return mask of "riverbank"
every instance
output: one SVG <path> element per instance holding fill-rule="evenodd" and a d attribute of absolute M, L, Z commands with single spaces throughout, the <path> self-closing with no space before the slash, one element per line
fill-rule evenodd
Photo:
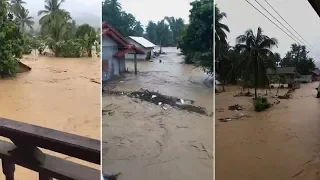
<path fill-rule="evenodd" d="M 297 179 L 301 180 L 310 179 L 319 179 L 319 164 L 320 166 L 319 155 L 320 149 L 319 142 L 320 120 L 319 122 L 320 110 L 320 101 L 316 97 L 315 87 L 319 86 L 317 81 L 316 83 L 301 84 L 301 88 L 292 93 L 292 98 L 280 100 L 280 103 L 263 112 L 258 113 L 253 111 L 253 107 L 249 97 L 232 97 L 241 90 L 233 87 L 227 88 L 227 92 L 216 95 L 216 154 L 216 178 L 227 180 L 240 179 L 238 180 L 255 179 L 267 180 L 272 179 Z M 235 116 L 240 113 L 247 115 L 247 117 L 226 122 L 221 122 L 217 119 L 229 116 Z M 244 110 L 236 112 L 228 110 L 228 106 L 234 104 L 243 105 Z M 279 92 L 280 95 L 286 92 Z"/>

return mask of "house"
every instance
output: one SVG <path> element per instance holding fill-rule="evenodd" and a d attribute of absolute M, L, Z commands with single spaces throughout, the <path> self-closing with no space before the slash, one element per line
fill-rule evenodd
<path fill-rule="evenodd" d="M 297 81 L 295 82 L 304 83 L 308 83 L 312 82 L 312 75 L 302 75 L 294 81 Z"/>
<path fill-rule="evenodd" d="M 142 37 L 129 36 L 128 38 L 127 38 L 129 42 L 145 52 L 145 54 L 141 54 L 137 55 L 137 59 L 142 60 L 150 60 L 153 55 L 153 50 L 156 45 L 153 44 L 153 43 Z M 134 54 L 132 53 L 127 53 L 125 56 L 126 59 L 134 59 Z"/>
<path fill-rule="evenodd" d="M 135 45 L 132 44 L 115 29 L 112 26 L 105 22 L 103 22 L 102 25 L 102 74 L 103 72 L 102 80 L 103 82 L 107 82 L 107 81 L 112 79 L 115 77 L 119 77 L 121 73 L 125 72 L 126 68 L 125 63 L 125 54 L 128 53 L 145 54 L 143 50 L 138 49 Z"/>
<path fill-rule="evenodd" d="M 295 67 L 277 67 L 274 69 L 268 68 L 267 70 L 267 74 L 270 80 L 270 84 L 280 84 L 278 83 L 284 84 L 288 84 L 288 88 L 289 87 L 294 84 L 296 78 L 300 76 L 298 72 L 297 72 Z"/>
<path fill-rule="evenodd" d="M 315 81 L 320 81 L 320 69 L 318 68 L 314 69 L 311 73 L 312 73 L 312 80 Z"/>

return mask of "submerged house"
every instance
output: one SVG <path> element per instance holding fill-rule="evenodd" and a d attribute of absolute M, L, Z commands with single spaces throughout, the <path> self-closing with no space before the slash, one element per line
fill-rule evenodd
<path fill-rule="evenodd" d="M 311 73 L 312 73 L 312 80 L 315 81 L 320 81 L 320 69 L 318 68 L 314 69 Z"/>
<path fill-rule="evenodd" d="M 134 45 L 138 48 L 142 50 L 146 54 L 141 54 L 137 55 L 137 59 L 142 60 L 150 60 L 153 55 L 153 50 L 156 45 L 153 44 L 153 43 L 142 37 L 129 36 L 128 38 L 127 38 L 130 43 Z M 134 53 L 127 53 L 125 56 L 126 59 L 134 59 Z"/>
<path fill-rule="evenodd" d="M 270 80 L 271 84 L 275 83 L 279 83 L 279 80 L 281 84 L 288 84 L 288 86 L 292 86 L 290 85 L 294 84 L 296 78 L 300 76 L 298 72 L 297 72 L 295 67 L 277 67 L 274 69 L 268 68 L 267 70 L 267 74 Z"/>
<path fill-rule="evenodd" d="M 119 77 L 121 73 L 125 72 L 126 67 L 125 64 L 125 54 L 128 53 L 145 54 L 143 50 L 138 49 L 135 45 L 132 44 L 115 29 L 112 26 L 105 22 L 103 22 L 102 25 L 102 71 L 103 75 L 102 77 L 102 81 L 105 82 L 114 78 L 115 77 Z"/>

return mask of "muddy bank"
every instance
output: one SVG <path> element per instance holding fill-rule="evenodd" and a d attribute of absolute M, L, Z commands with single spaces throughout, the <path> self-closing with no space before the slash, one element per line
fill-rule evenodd
<path fill-rule="evenodd" d="M 100 82 L 100 60 L 96 58 L 84 58 L 74 59 L 70 58 L 66 59 L 45 57 L 44 55 L 40 57 L 32 55 L 28 55 L 23 58 L 21 62 L 31 67 L 31 71 L 24 73 L 19 73 L 16 78 L 4 79 L 0 79 L 0 85 L 1 89 L 0 98 L 0 117 L 12 119 L 28 123 L 37 125 L 92 138 L 100 139 L 100 94 L 101 92 L 100 85 L 90 81 L 90 78 Z M 17 166 L 15 175 L 17 179 L 38 179 L 38 174 Z M 79 161 L 69 157 L 68 160 L 80 162 Z M 58 156 L 67 158 L 59 153 Z M 1 175 L 0 179 L 5 178 Z M 97 166 L 91 165 L 97 168 Z"/>
<path fill-rule="evenodd" d="M 269 180 L 270 179 L 299 179 L 303 180 L 308 179 L 319 179 L 319 170 L 320 162 L 318 161 L 320 149 L 319 144 L 319 135 L 320 127 L 319 114 L 320 103 L 316 96 L 316 92 L 313 88 L 317 87 L 318 83 L 313 83 L 309 84 L 302 84 L 300 89 L 295 90 L 290 99 L 281 100 L 279 104 L 263 112 L 258 113 L 254 112 L 250 101 L 250 97 L 232 97 L 239 89 L 235 87 L 227 87 L 227 91 L 216 96 L 216 178 L 228 180 L 238 179 L 242 180 L 253 179 Z M 251 117 L 233 120 L 227 123 L 221 122 L 217 119 L 227 117 L 236 117 L 240 112 Z M 239 104 L 243 106 L 244 110 L 237 112 L 228 110 L 228 106 L 234 104 Z M 284 95 L 287 91 L 281 90 L 278 95 Z"/>

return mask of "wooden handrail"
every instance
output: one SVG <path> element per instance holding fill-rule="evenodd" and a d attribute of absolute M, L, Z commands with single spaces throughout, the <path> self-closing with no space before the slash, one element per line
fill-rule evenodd
<path fill-rule="evenodd" d="M 100 141 L 93 139 L 59 131 L 47 128 L 29 124 L 3 118 L 0 118 L 0 136 L 8 138 L 13 141 L 17 141 L 21 140 L 26 141 L 29 145 L 46 149 L 77 158 L 96 164 L 100 164 Z"/>
<path fill-rule="evenodd" d="M 100 141 L 93 139 L 42 127 L 16 121 L 3 118 L 0 118 L 0 136 L 8 138 L 14 143 L 12 143 L 0 140 L 0 156 L 2 163 L 3 172 L 6 176 L 6 180 L 14 180 L 15 163 L 26 168 L 39 172 L 39 180 L 52 180 L 52 178 L 63 180 L 99 180 L 101 177 L 99 170 L 88 167 L 53 156 L 44 153 L 38 148 L 42 148 L 53 151 L 90 162 L 100 165 Z"/>

